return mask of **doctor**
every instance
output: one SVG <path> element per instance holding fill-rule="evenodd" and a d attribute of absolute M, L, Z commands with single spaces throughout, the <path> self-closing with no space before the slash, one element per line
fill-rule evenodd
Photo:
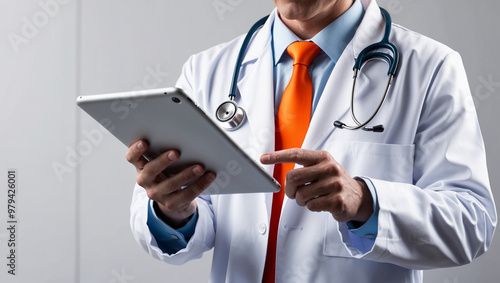
<path fill-rule="evenodd" d="M 372 123 L 383 123 L 385 131 L 381 133 L 335 128 L 332 123 L 337 120 L 348 121 L 352 84 L 352 66 L 360 51 L 383 37 L 385 21 L 376 2 L 372 0 L 273 0 L 277 7 L 251 41 L 243 61 L 238 81 L 236 102 L 246 110 L 249 119 L 241 128 L 229 133 L 251 156 L 263 163 L 271 175 L 284 168 L 283 163 L 292 163 L 296 166 L 285 174 L 284 198 L 282 202 L 272 193 L 200 196 L 216 176 L 197 163 L 177 175 L 166 177 L 160 172 L 178 159 L 180 153 L 169 151 L 148 163 L 141 156 L 148 145 L 143 141 L 131 145 L 126 158 L 137 168 L 137 182 L 131 207 L 131 228 L 139 244 L 154 257 L 172 264 L 180 264 L 201 257 L 203 252 L 215 248 L 210 282 L 422 282 L 422 270 L 466 264 L 486 251 L 491 242 L 497 219 L 487 173 L 484 147 L 461 58 L 455 51 L 435 41 L 393 24 L 390 39 L 400 51 L 399 69 L 382 109 Z M 182 88 L 209 113 L 214 113 L 221 102 L 226 100 L 232 71 L 243 37 L 192 56 L 185 65 L 177 86 Z M 279 144 L 282 132 L 275 129 L 281 119 L 288 85 L 295 70 L 293 54 L 288 47 L 293 41 L 311 41 L 319 48 L 306 68 L 312 89 L 310 104 L 295 113 L 307 112 L 310 118 L 301 145 L 290 149 Z M 384 62 L 368 62 L 358 78 L 354 102 L 358 116 L 372 113 L 385 89 L 387 68 Z M 179 191 L 182 186 L 193 180 L 192 184 Z"/>

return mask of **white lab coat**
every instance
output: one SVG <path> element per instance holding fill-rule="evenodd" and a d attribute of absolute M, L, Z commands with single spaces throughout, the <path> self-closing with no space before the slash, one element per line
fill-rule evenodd
<path fill-rule="evenodd" d="M 378 234 L 375 241 L 349 233 L 345 224 L 336 222 L 329 213 L 310 212 L 286 197 L 280 220 L 277 253 L 277 282 L 342 282 L 422 282 L 422 269 L 454 266 L 466 263 L 485 252 L 491 242 L 497 219 L 487 173 L 484 147 L 464 69 L 459 54 L 445 46 L 393 23 L 390 40 L 400 49 L 399 71 L 384 106 L 372 124 L 384 123 L 385 131 L 380 133 L 339 129 L 333 127 L 333 122 L 339 119 L 351 125 L 349 110 L 354 59 L 363 48 L 383 37 L 384 20 L 375 1 L 362 0 L 365 16 L 355 35 L 337 62 L 313 116 L 302 148 L 328 151 L 353 176 L 369 177 L 376 188 L 379 206 Z M 168 263 L 179 264 L 201 257 L 203 252 L 215 248 L 210 282 L 260 282 L 264 267 L 272 197 L 272 193 L 232 195 L 216 195 L 197 199 L 199 216 L 195 232 L 186 248 L 172 255 L 162 253 L 147 226 L 147 197 L 143 189 L 136 185 L 131 208 L 131 225 L 135 238 L 151 255 Z M 273 70 L 270 32 L 273 15 L 251 41 L 241 68 L 236 102 L 247 111 L 248 121 L 239 129 L 228 134 L 256 160 L 261 154 L 274 150 L 274 115 Z M 213 114 L 220 103 L 226 100 L 235 61 L 242 41 L 240 37 L 191 57 L 185 65 L 178 83 L 208 114 Z M 360 120 L 371 114 L 383 93 L 387 78 L 387 65 L 379 61 L 365 65 L 358 81 L 355 105 Z M 273 167 L 267 167 L 271 175 Z"/>

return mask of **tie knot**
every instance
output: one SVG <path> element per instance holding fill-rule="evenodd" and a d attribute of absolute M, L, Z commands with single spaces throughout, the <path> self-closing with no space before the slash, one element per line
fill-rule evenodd
<path fill-rule="evenodd" d="M 321 48 L 317 46 L 314 42 L 304 41 L 296 41 L 291 44 L 287 47 L 287 51 L 293 59 L 293 65 L 299 64 L 303 65 L 308 66 L 316 56 L 321 50 Z"/>

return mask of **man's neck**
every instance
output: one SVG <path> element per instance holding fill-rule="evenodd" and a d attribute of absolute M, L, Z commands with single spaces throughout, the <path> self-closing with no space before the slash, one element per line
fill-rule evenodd
<path fill-rule="evenodd" d="M 289 19 L 285 16 L 278 12 L 278 14 L 285 25 L 297 36 L 302 39 L 310 39 L 344 13 L 351 7 L 355 0 L 349 1 L 338 1 L 328 9 L 321 12 L 309 18 L 305 19 Z"/>

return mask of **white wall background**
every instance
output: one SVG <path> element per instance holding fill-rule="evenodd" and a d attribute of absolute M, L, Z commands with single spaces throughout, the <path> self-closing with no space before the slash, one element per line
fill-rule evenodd
<path fill-rule="evenodd" d="M 108 134 L 100 132 L 97 123 L 76 108 L 74 101 L 78 95 L 130 90 L 134 88 L 165 87 L 175 83 L 183 63 L 189 55 L 244 33 L 256 19 L 270 12 L 273 6 L 271 0 L 202 0 L 180 1 L 150 0 L 135 1 L 131 0 L 1 0 L 0 5 L 0 262 L 0 282 L 206 282 L 210 270 L 211 254 L 181 267 L 167 265 L 153 259 L 140 249 L 133 239 L 128 224 L 130 198 L 135 178 L 135 169 L 124 160 L 126 148 Z M 440 0 L 379 0 L 380 4 L 390 11 L 395 22 L 445 43 L 462 54 L 486 143 L 491 181 L 495 197 L 499 200 L 500 160 L 497 110 L 500 106 L 500 59 L 496 54 L 500 41 L 498 34 L 500 3 L 496 1 Z M 467 266 L 425 272 L 425 282 L 462 283 L 469 282 L 484 283 L 497 282 L 500 274 L 497 264 L 500 254 L 500 240 L 496 237 L 489 253 Z M 16 276 L 7 274 L 8 241 L 10 236 L 7 230 L 7 170 L 17 169 L 18 188 L 16 196 L 17 235 Z"/>

